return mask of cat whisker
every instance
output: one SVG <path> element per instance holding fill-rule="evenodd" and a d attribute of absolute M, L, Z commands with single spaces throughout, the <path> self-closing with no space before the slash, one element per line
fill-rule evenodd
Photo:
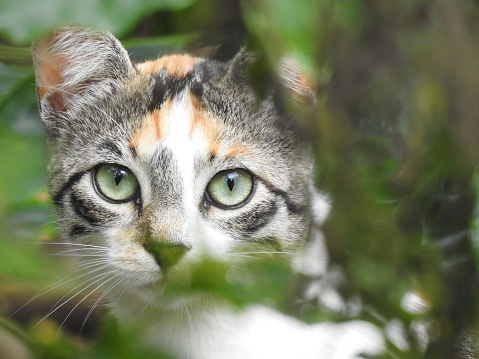
<path fill-rule="evenodd" d="M 94 303 L 87 314 L 80 328 L 80 333 L 82 333 L 87 321 L 91 315 L 93 311 L 97 308 L 99 304 L 105 296 L 109 293 L 116 287 L 122 283 L 123 283 L 124 287 L 126 282 L 123 278 L 119 277 L 116 281 L 105 290 L 104 291 Z"/>
<path fill-rule="evenodd" d="M 51 254 L 53 255 L 68 256 L 88 257 L 89 256 L 93 257 L 94 256 L 104 256 L 104 253 L 109 251 L 107 247 L 92 245 L 88 245 L 74 244 L 73 243 L 74 247 L 70 249 L 70 245 L 67 245 L 69 248 L 59 252 Z M 49 242 L 52 244 L 61 244 L 59 243 Z"/>
<path fill-rule="evenodd" d="M 129 285 L 128 281 L 124 281 L 124 283 L 122 287 L 122 289 L 117 298 L 116 302 L 117 306 L 120 300 L 123 296 L 125 292 L 128 294 L 131 292 L 131 287 Z"/>
<path fill-rule="evenodd" d="M 65 253 L 79 251 L 77 252 L 84 251 L 89 251 L 93 253 L 98 252 L 105 252 L 109 250 L 106 247 L 105 249 L 99 248 L 90 248 L 86 247 L 84 248 L 71 248 L 64 251 L 58 253 Z"/>
<path fill-rule="evenodd" d="M 57 334 L 71 315 L 75 310 L 77 308 L 88 298 L 100 288 L 106 284 L 107 283 L 116 278 L 116 275 L 114 275 L 98 285 L 79 301 L 70 311 L 60 325 Z M 95 303 L 98 303 L 105 295 L 105 293 L 108 293 L 110 289 L 107 289 L 100 297 Z M 106 274 L 108 275 L 115 274 L 112 270 Z M 80 329 L 80 333 L 85 323 L 86 319 L 85 320 Z M 87 318 L 88 318 L 92 310 L 91 308 L 87 316 Z M 94 306 L 92 308 L 94 308 L 95 304 Z"/>
<path fill-rule="evenodd" d="M 103 280 L 111 274 L 111 272 L 103 273 L 90 279 L 97 279 L 95 280 L 80 291 L 73 295 L 69 298 L 61 303 L 62 304 L 57 305 L 61 300 L 58 301 L 53 307 L 39 322 L 34 325 L 32 329 L 33 329 L 39 325 L 57 311 L 73 299 L 86 290 L 97 284 L 99 282 Z M 100 288 L 104 283 L 96 286 L 94 290 L 81 300 L 80 303 L 84 301 L 87 297 Z M 62 299 L 66 297 L 66 295 L 62 297 Z M 78 307 L 78 304 L 74 308 Z M 68 292 L 71 293 L 72 290 Z M 70 312 L 68 316 L 72 313 Z M 63 325 L 64 321 L 62 324 Z"/>
<path fill-rule="evenodd" d="M 62 252 L 60 253 L 55 253 L 51 254 L 51 256 L 55 256 L 70 257 L 104 257 L 104 255 L 102 254 L 87 254 L 69 253 Z"/>
<path fill-rule="evenodd" d="M 37 230 L 48 226 L 53 224 L 54 226 L 55 224 L 55 228 L 53 229 L 59 229 L 59 227 L 57 225 L 56 221 L 49 221 L 51 222 L 47 222 L 40 225 L 35 228 Z M 51 233 L 51 231 L 48 232 Z"/>
<path fill-rule="evenodd" d="M 283 251 L 250 251 L 248 252 L 233 252 L 228 255 L 232 257 L 233 258 L 249 258 L 254 259 L 261 255 L 268 255 L 266 256 L 273 255 L 289 255 L 293 254 L 291 252 Z"/>
<path fill-rule="evenodd" d="M 138 318 L 142 317 L 145 312 L 146 312 L 148 308 L 152 307 L 153 305 L 151 301 L 148 301 L 138 316 Z"/>
<path fill-rule="evenodd" d="M 75 248 L 73 249 L 68 249 L 60 252 L 54 253 L 52 253 L 52 255 L 61 256 L 69 256 L 69 255 L 82 257 L 89 256 L 105 256 L 105 252 L 109 252 L 106 250 L 102 250 L 94 249 L 94 250 L 87 248 Z"/>
<path fill-rule="evenodd" d="M 194 331 L 194 326 L 192 320 L 191 313 L 190 315 L 189 307 L 186 305 L 183 306 L 183 307 L 185 311 L 187 319 L 188 319 L 189 327 L 190 325 L 190 330 Z"/>
<path fill-rule="evenodd" d="M 283 251 L 250 251 L 248 252 L 232 252 L 231 254 L 267 254 L 291 254 L 291 252 Z"/>
<path fill-rule="evenodd" d="M 211 302 L 213 306 L 216 310 L 219 308 L 217 304 L 217 300 L 216 299 L 212 293 L 208 293 L 209 296 L 211 300 Z"/>
<path fill-rule="evenodd" d="M 105 249 L 105 250 L 109 248 L 105 246 L 94 245 L 92 244 L 73 243 L 63 242 L 43 242 L 43 244 L 52 245 L 59 245 L 72 246 L 76 246 L 86 248 L 90 248 Z"/>
<path fill-rule="evenodd" d="M 118 295 L 116 299 L 116 304 L 118 304 L 126 289 L 127 291 L 127 288 L 129 292 L 130 288 L 128 280 L 123 279 L 122 281 L 123 283 L 121 288 L 122 288 Z"/>
<path fill-rule="evenodd" d="M 82 287 L 86 283 L 89 281 L 93 280 L 104 274 L 105 273 L 102 273 L 91 278 L 89 278 L 90 275 L 96 272 L 108 267 L 107 265 L 100 267 L 85 273 L 83 273 L 80 275 L 69 281 L 77 280 L 83 277 L 87 277 L 87 280 L 86 280 L 81 283 L 77 285 L 62 296 L 51 308 L 55 308 L 58 303 L 59 303 L 66 297 L 71 293 Z M 63 283 L 61 284 L 63 285 L 69 282 L 70 281 Z M 51 310 L 50 311 L 46 314 L 49 314 Z M 77 293 L 81 293 L 81 290 L 80 292 Z"/>
<path fill-rule="evenodd" d="M 98 265 L 106 261 L 103 260 L 94 259 L 96 260 L 87 261 L 80 264 L 74 267 L 67 271 L 65 275 L 59 280 L 49 285 L 45 288 L 38 292 L 30 299 L 11 314 L 10 318 L 14 316 L 21 310 L 40 297 L 48 293 L 53 291 L 58 288 L 85 276 L 89 275 L 93 272 L 84 273 L 74 277 L 70 276 L 75 273 L 83 270 L 94 265 Z"/>

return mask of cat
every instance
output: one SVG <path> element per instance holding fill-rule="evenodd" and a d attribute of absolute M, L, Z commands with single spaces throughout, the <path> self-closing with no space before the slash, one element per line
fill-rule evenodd
<path fill-rule="evenodd" d="M 319 227 L 329 208 L 328 200 L 314 188 L 311 156 L 296 126 L 283 112 L 274 93 L 259 103 L 249 83 L 248 69 L 253 57 L 243 50 L 227 63 L 184 55 L 172 55 L 141 63 L 133 63 L 119 41 L 110 34 L 67 25 L 34 44 L 33 51 L 39 108 L 46 131 L 49 185 L 62 234 L 89 272 L 88 290 L 99 290 L 109 300 L 111 310 L 123 326 L 137 326 L 145 345 L 156 347 L 178 358 L 191 359 L 261 359 L 270 358 L 335 359 L 358 358 L 361 354 L 374 355 L 383 351 L 385 345 L 381 332 L 371 324 L 360 321 L 308 325 L 263 304 L 250 304 L 241 310 L 205 291 L 165 291 L 166 283 L 185 283 L 191 279 L 191 268 L 206 258 L 235 264 L 256 253 L 244 251 L 250 247 L 286 259 L 299 271 L 307 272 L 318 266 L 326 255 Z M 291 88 L 304 86 L 295 79 L 293 70 L 285 82 Z"/>

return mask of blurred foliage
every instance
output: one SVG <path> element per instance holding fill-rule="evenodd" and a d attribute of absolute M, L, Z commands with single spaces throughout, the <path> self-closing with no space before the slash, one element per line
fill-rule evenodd
<path fill-rule="evenodd" d="M 411 337 L 419 320 L 435 321 L 436 338 L 424 354 L 414 344 L 400 353 L 390 345 L 397 358 L 460 358 L 455 344 L 465 331 L 477 327 L 477 261 L 479 257 L 478 207 L 476 203 L 479 124 L 479 7 L 474 0 L 394 1 L 366 0 L 285 0 L 201 0 L 123 1 L 1 0 L 0 11 L 0 313 L 11 314 L 38 291 L 48 286 L 68 265 L 54 257 L 46 257 L 40 243 L 57 239 L 53 208 L 46 189 L 42 126 L 37 114 L 34 81 L 28 44 L 54 27 L 66 23 L 79 23 L 110 31 L 121 38 L 136 61 L 155 56 L 160 52 L 196 49 L 197 54 L 209 53 L 218 58 L 229 58 L 244 44 L 263 55 L 251 71 L 261 88 L 262 79 L 274 77 L 275 62 L 286 54 L 294 56 L 303 66 L 308 77 L 317 90 L 316 104 L 305 110 L 291 104 L 291 114 L 298 119 L 316 155 L 318 187 L 333 197 L 333 209 L 325 228 L 332 265 L 343 269 L 347 280 L 339 290 L 353 304 L 359 297 L 367 310 L 358 315 L 383 327 L 398 319 Z M 119 332 L 110 318 L 80 339 L 70 327 L 60 328 L 54 318 L 48 318 L 29 331 L 50 309 L 35 314 L 37 307 L 29 305 L 13 316 L 22 326 L 4 318 L 0 323 L 0 334 L 5 333 L 41 358 L 150 358 L 153 354 L 139 349 L 134 340 L 124 340 L 132 334 Z M 208 290 L 234 298 L 238 305 L 266 298 L 289 311 L 290 297 L 301 285 L 281 264 L 268 262 L 250 267 L 250 274 L 259 273 L 258 283 L 230 283 L 220 276 L 207 275 L 213 270 L 220 274 L 223 263 L 202 263 L 186 287 L 172 286 L 171 290 Z M 404 293 L 413 290 L 420 292 L 430 305 L 430 310 L 417 316 L 405 311 L 401 303 Z M 306 321 L 318 318 L 318 312 L 313 305 L 299 308 Z M 71 288 L 55 288 L 44 304 L 49 306 Z M 66 313 L 58 313 L 60 324 Z M 282 285 L 273 285 L 272 277 Z"/>
<path fill-rule="evenodd" d="M 149 0 L 137 1 L 85 0 L 81 2 L 54 0 L 47 0 L 40 2 L 33 0 L 22 0 L 21 4 L 14 1 L 1 1 L 0 6 L 0 32 L 8 39 L 17 43 L 28 43 L 38 35 L 52 29 L 60 24 L 80 23 L 89 26 L 106 30 L 114 33 L 118 36 L 124 36 L 135 27 L 142 18 L 155 11 L 164 10 L 172 11 L 181 9 L 193 3 L 193 0 Z"/>

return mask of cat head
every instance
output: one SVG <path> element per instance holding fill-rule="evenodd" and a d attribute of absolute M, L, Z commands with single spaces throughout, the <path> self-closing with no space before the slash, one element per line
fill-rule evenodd
<path fill-rule="evenodd" d="M 74 245 L 88 245 L 91 250 L 97 248 L 108 268 L 138 287 L 155 285 L 162 277 L 179 273 L 184 264 L 198 259 L 204 253 L 219 258 L 227 258 L 246 244 L 260 244 L 285 253 L 297 247 L 308 235 L 314 205 L 324 212 L 326 205 L 313 188 L 311 157 L 295 125 L 279 111 L 274 95 L 259 103 L 249 83 L 247 69 L 252 57 L 243 51 L 226 63 L 183 55 L 167 56 L 140 64 L 132 63 L 125 49 L 112 35 L 74 27 L 64 27 L 34 45 L 33 51 L 40 111 L 46 130 L 49 155 L 49 184 L 63 236 Z"/>

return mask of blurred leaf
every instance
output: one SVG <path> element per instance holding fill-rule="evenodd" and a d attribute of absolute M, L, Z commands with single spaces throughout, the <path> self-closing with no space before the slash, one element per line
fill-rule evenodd
<path fill-rule="evenodd" d="M 0 44 L 0 63 L 14 64 L 19 65 L 31 65 L 32 59 L 30 47 L 17 47 Z"/>
<path fill-rule="evenodd" d="M 141 1 L 121 0 L 85 0 L 81 1 L 69 0 L 45 0 L 41 1 L 33 0 L 23 0 L 20 7 L 18 0 L 1 0 L 0 5 L 0 32 L 16 43 L 26 44 L 41 34 L 51 30 L 61 24 L 76 23 L 112 32 L 119 37 L 123 36 L 133 28 L 141 18 L 160 10 L 178 10 L 190 5 L 196 0 L 145 0 Z"/>
<path fill-rule="evenodd" d="M 206 257 L 199 261 L 190 265 L 186 271 L 188 275 L 186 279 L 177 280 L 174 278 L 164 283 L 163 288 L 168 295 L 174 297 L 187 295 L 193 293 L 209 293 L 225 299 L 234 305 L 240 307 L 253 303 L 263 303 L 267 301 L 270 305 L 274 304 L 279 310 L 285 310 L 289 303 L 293 289 L 295 276 L 287 262 L 278 258 L 274 259 L 263 256 L 259 256 L 239 263 L 230 263 Z"/>
<path fill-rule="evenodd" d="M 38 149 L 43 132 L 43 127 L 38 113 L 37 100 L 35 90 L 35 81 L 33 75 L 33 69 L 31 67 L 23 67 L 7 66 L 0 63 L 0 141 L 8 141 L 2 145 L 7 147 L 0 148 L 0 155 L 11 152 L 12 149 L 8 150 L 8 146 L 12 141 L 28 143 L 29 142 Z M 15 135 L 15 139 L 9 138 Z M 29 135 L 23 137 L 18 135 Z"/>
<path fill-rule="evenodd" d="M 0 62 L 0 104 L 5 102 L 12 94 L 15 89 L 24 82 L 25 77 L 31 77 L 32 73 L 32 68 L 23 68 L 19 67 L 7 66 Z"/>
<path fill-rule="evenodd" d="M 116 319 L 111 315 L 105 314 L 100 323 L 100 328 L 99 339 L 88 353 L 88 358 L 109 359 L 115 359 L 119 358 L 126 359 L 176 359 L 164 353 L 161 353 L 157 350 L 145 347 L 139 336 L 139 332 L 135 327 L 127 328 L 119 328 Z"/>
<path fill-rule="evenodd" d="M 168 36 L 160 36 L 144 38 L 134 38 L 128 39 L 122 42 L 128 51 L 133 62 L 140 62 L 157 58 L 163 54 L 168 53 L 175 53 L 184 52 L 188 45 L 194 40 L 198 38 L 198 35 L 192 34 L 176 34 Z"/>
<path fill-rule="evenodd" d="M 9 203 L 20 202 L 32 197 L 42 191 L 46 191 L 45 159 L 43 151 L 39 151 L 43 146 L 42 138 L 22 136 L 11 132 L 9 135 L 0 137 L 0 153 L 2 154 L 0 162 L 0 198 L 2 198 L 0 205 L 0 210 Z"/>

